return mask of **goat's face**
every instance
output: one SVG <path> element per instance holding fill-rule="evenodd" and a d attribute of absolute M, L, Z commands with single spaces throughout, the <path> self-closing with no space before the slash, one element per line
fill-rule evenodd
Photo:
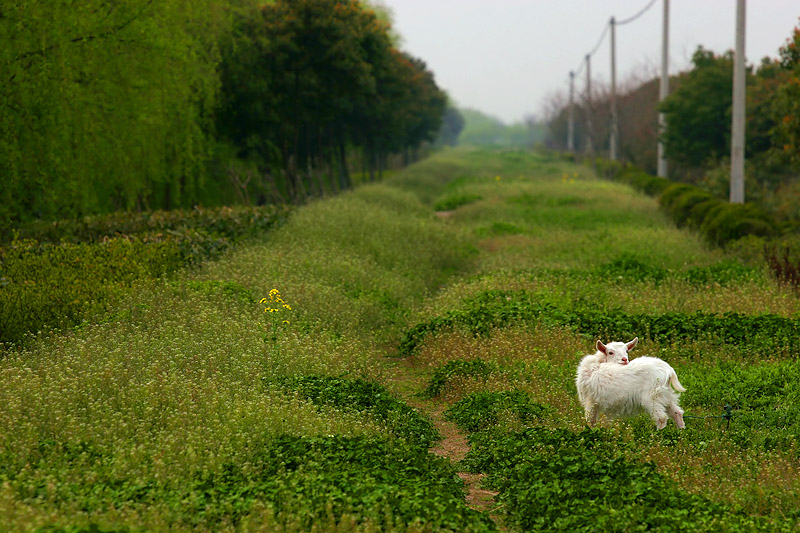
<path fill-rule="evenodd" d="M 629 361 L 628 352 L 634 348 L 638 342 L 638 336 L 628 343 L 618 342 L 611 342 L 607 344 L 603 344 L 599 339 L 597 342 L 597 350 L 605 355 L 605 362 L 618 363 L 618 364 L 627 365 Z"/>

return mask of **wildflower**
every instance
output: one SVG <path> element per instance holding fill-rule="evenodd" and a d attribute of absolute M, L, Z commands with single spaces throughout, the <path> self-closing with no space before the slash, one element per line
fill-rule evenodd
<path fill-rule="evenodd" d="M 277 341 L 278 335 L 279 325 L 290 324 L 290 320 L 286 319 L 277 322 L 281 318 L 274 314 L 279 313 L 284 310 L 291 311 L 292 307 L 286 302 L 282 298 L 278 289 L 274 288 L 269 291 L 268 296 L 261 299 L 258 303 L 265 305 L 264 312 L 269 314 L 272 318 L 268 327 L 270 331 L 265 334 L 265 340 Z"/>

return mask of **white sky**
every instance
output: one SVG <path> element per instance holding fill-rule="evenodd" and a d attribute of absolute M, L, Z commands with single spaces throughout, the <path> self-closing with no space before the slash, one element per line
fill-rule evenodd
<path fill-rule="evenodd" d="M 546 99 L 558 92 L 568 93 L 569 72 L 579 68 L 583 59 L 597 44 L 612 15 L 620 22 L 639 13 L 651 0 L 381 0 L 393 13 L 395 31 L 402 37 L 401 48 L 425 61 L 434 74 L 438 85 L 446 90 L 457 106 L 475 108 L 510 123 L 522 119 L 525 114 L 542 115 Z M 670 74 L 689 69 L 691 57 L 699 44 L 719 54 L 735 47 L 736 0 L 670 0 Z M 663 0 L 658 0 L 641 18 L 617 27 L 617 83 L 622 84 L 637 73 L 648 72 L 654 76 L 658 75 L 661 57 Z M 800 21 L 800 0 L 748 0 L 746 12 L 746 57 L 749 64 L 758 64 L 763 56 L 775 57 Z M 610 38 L 608 32 L 591 61 L 593 83 L 610 83 Z M 583 91 L 585 84 L 585 72 L 576 77 L 576 91 Z"/>

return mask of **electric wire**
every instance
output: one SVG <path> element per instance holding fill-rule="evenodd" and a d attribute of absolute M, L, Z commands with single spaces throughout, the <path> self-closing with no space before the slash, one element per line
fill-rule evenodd
<path fill-rule="evenodd" d="M 615 25 L 623 25 L 632 22 L 640 17 L 650 9 L 654 5 L 657 0 L 651 0 L 649 4 L 646 6 L 639 12 L 633 16 L 621 21 L 615 21 Z"/>

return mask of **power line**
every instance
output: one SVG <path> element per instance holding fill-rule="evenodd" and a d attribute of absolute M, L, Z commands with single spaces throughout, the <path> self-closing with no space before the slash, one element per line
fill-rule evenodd
<path fill-rule="evenodd" d="M 574 81 L 574 77 L 579 75 L 583 72 L 584 68 L 588 68 L 588 63 L 592 56 L 596 54 L 612 26 L 627 24 L 636 20 L 650 10 L 657 0 L 650 0 L 650 2 L 642 9 L 634 15 L 621 21 L 617 21 L 612 17 L 603 29 L 597 42 L 589 54 L 584 57 L 579 64 L 576 69 L 570 72 L 570 79 Z"/>
<path fill-rule="evenodd" d="M 589 52 L 589 56 L 593 56 L 598 50 L 604 39 L 609 30 L 610 26 L 611 25 L 607 24 L 604 29 L 597 43 L 590 53 Z"/>
<path fill-rule="evenodd" d="M 654 5 L 657 0 L 650 0 L 652 1 L 639 12 L 633 16 L 621 21 L 616 22 L 617 25 L 623 25 L 632 22 L 642 16 L 646 12 Z"/>

